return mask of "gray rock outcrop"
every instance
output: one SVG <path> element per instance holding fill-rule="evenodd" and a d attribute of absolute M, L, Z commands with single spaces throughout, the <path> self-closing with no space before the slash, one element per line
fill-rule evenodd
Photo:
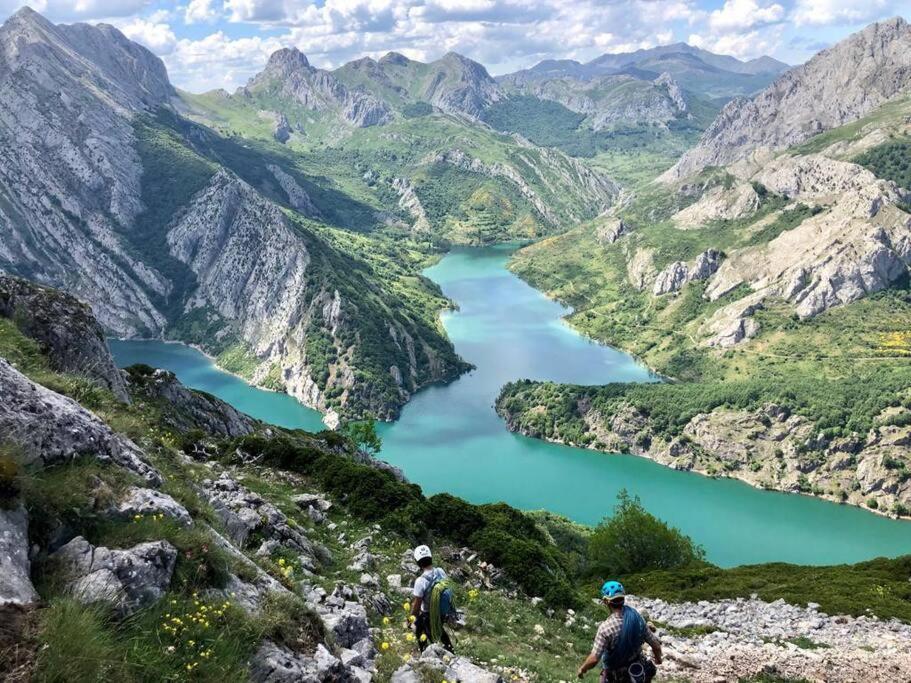
<path fill-rule="evenodd" d="M 363 681 L 369 682 L 372 678 L 366 671 L 347 665 L 329 651 L 324 645 L 320 644 L 313 656 L 294 652 L 286 647 L 267 640 L 260 646 L 251 659 L 250 666 L 250 679 L 256 683 L 359 683 Z"/>
<path fill-rule="evenodd" d="M 258 494 L 251 491 L 223 473 L 217 480 L 204 480 L 202 492 L 224 525 L 231 539 L 237 546 L 244 547 L 253 531 L 265 539 L 257 553 L 268 555 L 273 548 L 279 546 L 296 552 L 303 568 L 312 572 L 320 563 L 330 560 L 329 551 L 319 544 L 311 542 L 302 532 L 290 525 L 288 519 L 281 511 Z"/>
<path fill-rule="evenodd" d="M 719 250 L 709 249 L 699 255 L 692 265 L 679 261 L 671 263 L 662 271 L 658 275 L 653 285 L 653 294 L 658 296 L 679 291 L 686 284 L 693 281 L 701 281 L 706 280 L 718 270 L 723 256 Z"/>
<path fill-rule="evenodd" d="M 66 293 L 34 284 L 25 280 L 0 274 L 0 316 L 12 319 L 23 334 L 37 341 L 53 369 L 59 372 L 80 375 L 111 391 L 120 401 L 130 402 L 123 378 L 109 351 L 103 331 L 88 306 Z"/>
<path fill-rule="evenodd" d="M 47 467 L 83 456 L 113 462 L 137 474 L 151 485 L 161 485 L 161 476 L 157 470 L 146 462 L 141 451 L 133 442 L 114 432 L 96 416 L 71 399 L 32 382 L 4 360 L 0 358 L 0 435 L 19 446 L 26 466 Z"/>
<path fill-rule="evenodd" d="M 806 63 L 785 73 L 769 86 L 751 99 L 736 99 L 727 104 L 702 137 L 698 145 L 685 154 L 662 178 L 669 181 L 689 176 L 708 166 L 723 166 L 745 157 L 758 148 L 778 150 L 800 143 L 812 136 L 855 120 L 871 112 L 882 103 L 911 87 L 911 26 L 901 17 L 873 24 L 819 53 Z"/>
<path fill-rule="evenodd" d="M 498 674 L 484 669 L 464 657 L 453 655 L 437 644 L 433 644 L 427 647 L 420 657 L 415 659 L 399 668 L 392 676 L 391 683 L 421 683 L 426 680 L 424 672 L 432 671 L 446 680 L 455 683 L 503 683 L 504 679 Z"/>
<path fill-rule="evenodd" d="M 187 509 L 170 496 L 154 489 L 134 487 L 130 487 L 122 498 L 116 505 L 114 509 L 114 515 L 127 519 L 143 516 L 162 515 L 174 520 L 178 523 L 187 526 L 192 525 L 192 519 Z"/>
<path fill-rule="evenodd" d="M 105 602 L 114 605 L 121 614 L 130 614 L 159 600 L 169 588 L 177 557 L 177 550 L 167 541 L 143 543 L 126 550 L 116 550 L 93 546 L 80 536 L 75 538 L 50 556 L 52 560 L 64 573 L 67 578 L 67 590 L 76 598 L 84 603 Z"/>
<path fill-rule="evenodd" d="M 24 507 L 18 506 L 10 509 L 0 508 L 0 610 L 10 606 L 27 607 L 39 599 L 30 578 L 30 568 L 28 530 L 28 518 Z"/>

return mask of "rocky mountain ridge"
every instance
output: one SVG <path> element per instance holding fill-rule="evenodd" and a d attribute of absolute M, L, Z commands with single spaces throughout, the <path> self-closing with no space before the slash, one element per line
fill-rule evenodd
<path fill-rule="evenodd" d="M 857 120 L 892 98 L 911 89 L 911 27 L 901 16 L 873 24 L 816 55 L 805 64 L 790 70 L 761 92 L 749 99 L 736 99 L 726 105 L 695 148 L 687 152 L 662 178 L 668 182 L 689 176 L 708 166 L 723 166 L 744 158 L 756 150 L 779 150 L 798 144 L 819 133 Z"/>
<path fill-rule="evenodd" d="M 161 61 L 110 26 L 55 26 L 28 8 L 9 19 L 0 30 L 2 103 L 0 184 L 7 199 L 0 208 L 0 269 L 66 289 L 91 305 L 107 333 L 121 336 L 172 337 L 199 344 L 213 356 L 231 349 L 250 380 L 288 391 L 314 408 L 391 417 L 419 385 L 455 377 L 463 366 L 435 324 L 411 314 L 392 316 L 390 304 L 397 297 L 370 278 L 369 269 L 287 216 L 284 208 L 205 155 L 215 134 L 185 125 L 173 112 L 174 94 Z M 307 217 L 320 214 L 294 177 L 277 165 L 265 163 L 291 207 Z M 336 96 L 361 113 L 370 109 L 320 76 L 323 89 L 312 97 Z M 308 68 L 299 52 L 278 54 L 272 68 L 295 71 Z M 358 325 L 372 316 L 384 321 L 362 337 Z M 342 267 L 360 271 L 359 288 L 351 288 Z M 382 367 L 369 381 L 359 383 L 354 371 Z M 383 350 L 384 357 L 371 359 L 361 352 L 364 346 Z M 324 338 L 332 350 L 314 357 Z"/>
<path fill-rule="evenodd" d="M 605 54 L 586 63 L 581 63 L 574 60 L 545 60 L 530 68 L 498 77 L 499 81 L 527 87 L 537 81 L 568 78 L 580 81 L 592 81 L 606 76 L 626 74 L 644 80 L 652 80 L 667 72 L 688 90 L 713 97 L 746 95 L 759 89 L 790 67 L 782 62 L 766 56 L 746 61 L 742 61 L 730 56 L 717 54 L 683 43 L 678 43 L 625 53 Z"/>

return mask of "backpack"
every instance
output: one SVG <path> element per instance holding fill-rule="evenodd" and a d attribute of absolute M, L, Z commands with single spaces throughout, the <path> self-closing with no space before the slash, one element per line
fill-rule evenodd
<path fill-rule="evenodd" d="M 645 641 L 645 631 L 647 626 L 644 620 L 636 610 L 628 606 L 624 606 L 622 613 L 622 624 L 621 631 L 613 648 L 605 652 L 602 657 L 602 668 L 609 670 L 615 670 L 627 667 L 639 654 L 642 646 Z"/>
<path fill-rule="evenodd" d="M 428 578 L 429 584 L 424 593 L 423 599 L 428 606 L 431 631 L 431 639 L 438 643 L 442 635 L 442 630 L 444 622 L 453 622 L 459 617 L 455 605 L 454 594 L 451 583 L 441 570 L 436 567 Z"/>

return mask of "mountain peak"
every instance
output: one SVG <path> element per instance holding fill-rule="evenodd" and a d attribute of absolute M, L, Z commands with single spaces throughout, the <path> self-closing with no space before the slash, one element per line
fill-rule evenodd
<path fill-rule="evenodd" d="M 269 70 L 278 70 L 286 72 L 310 68 L 310 64 L 305 54 L 295 47 L 282 48 L 272 53 L 268 60 L 266 68 Z"/>
<path fill-rule="evenodd" d="M 378 62 L 382 65 L 391 65 L 404 66 L 412 62 L 409 58 L 402 54 L 394 51 L 390 51 L 383 56 Z"/>
<path fill-rule="evenodd" d="M 744 158 L 757 149 L 780 150 L 801 143 L 815 135 L 859 119 L 899 94 L 911 92 L 911 26 L 902 17 L 872 24 L 817 54 L 806 63 L 786 72 L 752 98 L 736 100 L 728 103 L 694 148 L 687 152 L 662 178 L 669 180 L 686 177 L 708 166 L 723 166 Z"/>

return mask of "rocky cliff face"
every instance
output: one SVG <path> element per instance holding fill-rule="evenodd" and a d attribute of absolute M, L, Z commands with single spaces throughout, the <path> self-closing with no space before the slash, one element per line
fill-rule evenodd
<path fill-rule="evenodd" d="M 0 268 L 66 288 L 94 305 L 103 325 L 119 334 L 154 333 L 164 326 L 164 317 L 151 301 L 153 293 L 165 294 L 171 286 L 160 273 L 144 265 L 126 245 L 121 235 L 143 208 L 139 199 L 142 168 L 134 146 L 130 118 L 136 113 L 167 105 L 172 91 L 161 62 L 149 52 L 128 41 L 113 27 L 55 26 L 26 8 L 9 19 L 0 30 L 0 184 L 5 199 L 0 206 Z"/>
<path fill-rule="evenodd" d="M 903 19 L 898 17 L 868 27 L 815 56 L 805 64 L 789 71 L 751 99 L 737 99 L 727 104 L 695 148 L 686 153 L 662 178 L 668 181 L 688 176 L 708 166 L 723 166 L 745 157 L 757 149 L 779 150 L 802 142 L 814 135 L 858 119 L 893 97 L 911 89 L 911 26 Z"/>
<path fill-rule="evenodd" d="M 169 109 L 173 92 L 161 61 L 110 26 L 55 26 L 28 9 L 9 19 L 0 31 L 0 258 L 0 269 L 62 288 L 90 304 L 106 332 L 121 336 L 168 336 L 196 343 L 215 355 L 231 346 L 244 356 L 250 380 L 290 392 L 312 407 L 328 410 L 326 392 L 333 390 L 335 411 L 391 417 L 415 390 L 427 383 L 453 377 L 463 368 L 438 330 L 407 315 L 391 314 L 390 296 L 361 263 L 293 224 L 284 210 L 237 177 L 191 150 L 198 140 L 180 138 L 181 120 Z M 329 73 L 313 69 L 301 53 L 291 50 L 278 52 L 252 88 L 276 86 L 308 108 L 337 107 L 357 126 L 381 122 L 387 110 L 368 94 L 348 90 Z M 162 238 L 156 242 L 140 219 L 161 208 L 144 206 L 143 190 L 162 181 L 156 174 L 184 172 L 171 164 L 191 163 L 200 168 L 203 186 L 187 203 L 155 216 Z M 297 214 L 318 219 L 322 214 L 295 178 L 276 164 L 262 162 Z M 165 110 L 176 128 L 155 130 L 167 140 L 139 140 L 138 120 L 156 125 Z M 159 154 L 177 148 L 177 155 L 163 171 L 138 153 L 140 142 Z M 105 384 L 124 398 L 117 373 L 104 368 Z M 359 381 L 357 371 L 370 367 L 370 377 Z M 22 307 L 22 291 L 8 307 Z"/>
<path fill-rule="evenodd" d="M 358 127 L 364 127 L 382 124 L 388 120 L 391 113 L 386 103 L 361 90 L 348 88 L 331 73 L 311 66 L 305 55 L 295 48 L 286 48 L 275 52 L 270 58 L 263 72 L 254 77 L 241 92 L 247 96 L 267 93 L 276 94 L 291 99 L 307 109 L 323 112 L 337 112 L 347 122 Z"/>

